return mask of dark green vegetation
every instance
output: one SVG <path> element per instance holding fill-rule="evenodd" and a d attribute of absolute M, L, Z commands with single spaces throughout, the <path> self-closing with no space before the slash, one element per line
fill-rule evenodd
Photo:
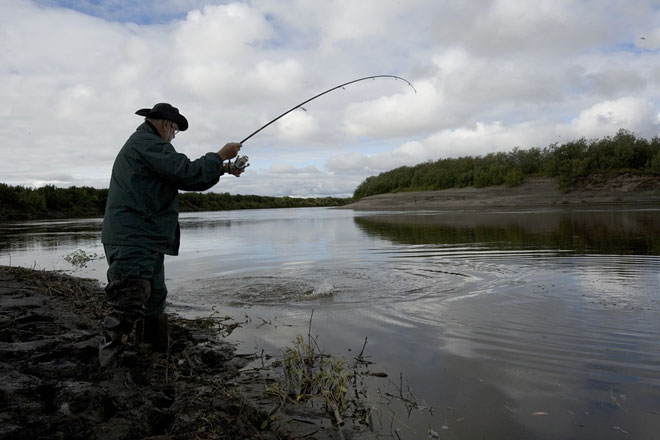
<path fill-rule="evenodd" d="M 98 217 L 103 215 L 108 193 L 108 189 L 97 189 L 89 187 L 80 187 L 58 188 L 52 185 L 48 185 L 38 188 L 30 188 L 19 186 L 12 186 L 0 183 L 0 220 L 16 220 L 54 218 Z M 182 212 L 188 212 L 268 208 L 339 206 L 348 203 L 350 199 L 328 197 L 324 198 L 308 198 L 274 197 L 251 195 L 238 195 L 207 193 L 182 193 L 180 197 L 180 208 Z"/>
<path fill-rule="evenodd" d="M 377 194 L 405 191 L 436 190 L 468 186 L 481 187 L 504 184 L 514 186 L 521 184 L 525 177 L 556 177 L 561 190 L 569 191 L 578 178 L 592 174 L 616 175 L 623 172 L 656 175 L 660 175 L 660 140 L 657 136 L 650 140 L 636 137 L 626 130 L 620 130 L 615 136 L 592 141 L 582 139 L 561 145 L 553 144 L 542 149 L 538 148 L 523 149 L 515 148 L 509 153 L 500 152 L 476 157 L 467 156 L 454 159 L 441 159 L 434 162 L 426 162 L 412 167 L 404 166 L 368 178 L 359 185 L 353 194 L 355 199 Z"/>
<path fill-rule="evenodd" d="M 185 212 L 210 211 L 244 209 L 279 208 L 315 207 L 336 206 L 340 206 L 348 203 L 353 199 L 347 198 L 336 198 L 332 197 L 318 198 L 306 198 L 276 197 L 253 195 L 231 195 L 227 193 L 220 194 L 210 193 L 205 194 L 199 193 L 182 193 L 180 199 L 180 209 Z"/>

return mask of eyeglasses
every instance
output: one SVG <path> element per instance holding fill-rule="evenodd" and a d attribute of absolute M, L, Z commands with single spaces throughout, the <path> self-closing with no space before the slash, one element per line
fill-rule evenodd
<path fill-rule="evenodd" d="M 170 122 L 170 126 L 173 130 L 174 131 L 174 135 L 178 134 L 180 130 L 178 129 L 178 125 L 176 123 L 172 122 Z"/>

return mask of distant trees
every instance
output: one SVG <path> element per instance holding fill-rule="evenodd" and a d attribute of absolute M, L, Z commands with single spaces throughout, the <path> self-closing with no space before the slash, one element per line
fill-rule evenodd
<path fill-rule="evenodd" d="M 423 190 L 437 190 L 468 186 L 481 187 L 504 184 L 514 186 L 521 184 L 525 177 L 540 176 L 555 177 L 563 190 L 569 190 L 574 184 L 577 178 L 593 174 L 617 174 L 623 172 L 660 175 L 660 138 L 656 137 L 650 140 L 635 137 L 630 131 L 621 130 L 614 136 L 588 142 L 584 139 L 566 143 L 562 145 L 553 144 L 543 149 L 537 148 L 524 149 L 516 148 L 509 152 L 492 153 L 485 156 L 472 157 L 468 156 L 454 159 L 441 159 L 434 162 L 426 162 L 412 167 L 406 166 L 397 168 L 366 179 L 356 188 L 353 198 L 357 199 L 372 195 L 391 192 Z"/>
<path fill-rule="evenodd" d="M 635 137 L 630 131 L 620 130 L 615 136 L 591 141 L 581 139 L 560 145 L 554 144 L 544 148 L 514 149 L 508 153 L 501 152 L 475 157 L 468 156 L 423 163 L 412 167 L 404 166 L 365 179 L 355 190 L 353 198 L 357 199 L 372 195 L 393 192 L 423 190 L 436 190 L 470 186 L 481 187 L 504 184 L 514 186 L 521 184 L 525 177 L 542 176 L 557 178 L 560 188 L 567 191 L 573 186 L 578 178 L 592 174 L 615 175 L 624 172 L 660 175 L 660 138 L 656 137 L 650 140 Z M 109 190 L 86 187 L 59 188 L 52 185 L 36 188 L 0 184 L 0 220 L 17 219 L 82 217 L 95 217 L 103 215 Z M 206 193 L 182 193 L 180 199 L 180 211 L 206 211 L 267 208 L 338 206 L 349 203 L 353 199 L 345 198 L 302 198 Z"/>
<path fill-rule="evenodd" d="M 0 183 L 0 219 L 21 219 L 55 217 L 74 217 L 95 216 L 103 213 L 107 196 L 108 189 L 97 189 L 90 187 L 80 187 L 60 188 L 50 185 L 38 188 L 30 188 L 19 186 L 12 186 Z"/>
<path fill-rule="evenodd" d="M 79 187 L 59 188 L 52 185 L 48 185 L 38 188 L 32 188 L 20 186 L 11 186 L 0 182 L 0 220 L 14 220 L 48 218 L 65 218 L 98 217 L 103 215 L 108 194 L 108 189 L 97 189 L 89 187 Z M 269 208 L 339 206 L 352 201 L 348 198 L 308 198 L 274 197 L 251 195 L 237 195 L 209 193 L 205 194 L 192 192 L 180 194 L 180 208 L 182 212 L 191 211 L 204 211 Z"/>
<path fill-rule="evenodd" d="M 305 198 L 277 197 L 253 195 L 231 195 L 228 193 L 221 194 L 211 193 L 204 194 L 198 193 L 182 193 L 180 197 L 180 209 L 185 212 L 229 210 L 242 209 L 283 208 L 313 207 L 336 206 L 340 206 L 346 204 L 352 200 L 348 198 L 335 198 L 331 197 L 319 198 Z"/>

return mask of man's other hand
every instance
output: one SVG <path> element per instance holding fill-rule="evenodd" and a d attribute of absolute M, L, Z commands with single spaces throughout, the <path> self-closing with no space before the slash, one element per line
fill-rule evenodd
<path fill-rule="evenodd" d="M 225 160 L 232 159 L 237 156 L 242 146 L 240 143 L 235 142 L 231 142 L 224 145 L 217 153 L 221 160 Z"/>

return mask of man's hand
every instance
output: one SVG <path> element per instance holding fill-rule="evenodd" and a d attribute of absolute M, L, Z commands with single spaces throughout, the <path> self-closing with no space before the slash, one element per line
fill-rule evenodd
<path fill-rule="evenodd" d="M 225 160 L 232 159 L 237 156 L 242 146 L 240 143 L 232 142 L 233 143 L 228 143 L 223 146 L 217 153 L 221 160 Z"/>

